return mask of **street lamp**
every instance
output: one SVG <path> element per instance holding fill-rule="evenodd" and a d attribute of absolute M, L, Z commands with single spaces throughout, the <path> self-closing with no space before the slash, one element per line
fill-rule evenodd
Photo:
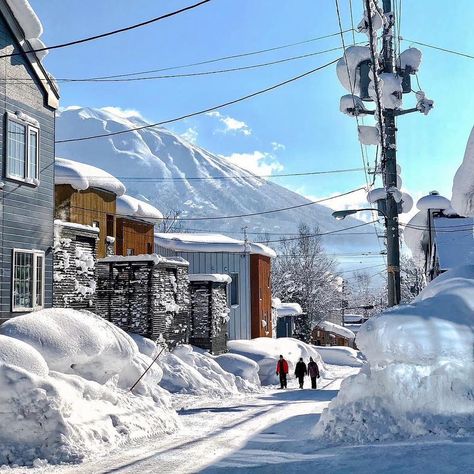
<path fill-rule="evenodd" d="M 401 292 L 400 273 L 400 258 L 397 246 L 395 249 L 394 246 L 389 246 L 387 254 L 387 277 L 388 283 L 387 287 L 388 291 L 388 306 L 394 306 L 399 304 Z M 350 215 L 356 214 L 357 212 L 364 211 L 369 211 L 376 212 L 384 216 L 387 233 L 394 232 L 395 228 L 389 228 L 388 224 L 389 220 L 387 214 L 382 210 L 375 208 L 361 208 L 357 209 L 351 209 L 335 211 L 331 215 L 338 220 L 341 220 Z"/>

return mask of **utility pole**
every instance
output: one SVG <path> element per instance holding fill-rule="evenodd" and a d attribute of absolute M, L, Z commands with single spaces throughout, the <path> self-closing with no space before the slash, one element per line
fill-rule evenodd
<path fill-rule="evenodd" d="M 386 203 L 387 263 L 388 305 L 390 307 L 400 304 L 401 299 L 400 262 L 400 245 L 398 211 L 398 206 L 392 193 L 387 192 Z M 384 185 L 386 189 L 397 188 L 396 137 L 396 125 L 395 110 L 384 108 L 383 111 L 385 137 L 383 155 L 384 162 L 382 162 Z M 393 46 L 393 33 L 392 28 L 394 24 L 395 20 L 392 10 L 392 4 L 391 0 L 383 0 L 383 11 L 388 22 L 384 28 L 383 37 L 383 72 L 393 74 L 395 70 Z"/>

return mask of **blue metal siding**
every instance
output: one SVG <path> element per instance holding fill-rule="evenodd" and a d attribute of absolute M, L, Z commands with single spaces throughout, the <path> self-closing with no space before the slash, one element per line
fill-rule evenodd
<path fill-rule="evenodd" d="M 229 326 L 229 339 L 233 340 L 238 339 L 251 339 L 251 309 L 250 286 L 250 258 L 249 254 L 235 253 L 207 252 L 177 252 L 161 247 L 156 247 L 155 251 L 159 254 L 165 256 L 179 256 L 187 260 L 190 264 L 189 273 L 193 274 L 200 273 L 215 273 L 226 274 L 237 273 L 239 276 L 239 305 L 231 307 Z"/>
<path fill-rule="evenodd" d="M 54 138 L 54 110 L 46 105 L 46 95 L 26 60 L 21 56 L 14 57 L 0 59 L 0 78 L 6 80 L 0 80 L 0 159 L 2 179 L 5 184 L 0 196 L 0 322 L 18 313 L 11 313 L 12 271 L 12 252 L 14 248 L 45 251 L 46 255 L 45 262 L 45 307 L 52 307 L 52 285 L 53 275 L 52 258 L 54 202 L 54 155 L 55 151 Z M 39 146 L 40 185 L 34 186 L 7 179 L 5 158 L 6 150 L 6 111 L 13 113 L 19 111 L 37 120 L 40 124 Z M 18 46 L 4 19 L 0 13 L 0 54 L 12 52 L 14 43 L 17 51 Z M 27 79 L 21 82 L 8 79 Z"/>

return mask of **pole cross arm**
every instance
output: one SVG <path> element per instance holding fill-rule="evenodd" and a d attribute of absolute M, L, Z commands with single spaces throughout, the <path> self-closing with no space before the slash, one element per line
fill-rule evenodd
<path fill-rule="evenodd" d="M 416 107 L 412 108 L 403 110 L 395 110 L 394 113 L 395 116 L 399 116 L 404 115 L 415 112 L 422 112 L 417 108 Z"/>

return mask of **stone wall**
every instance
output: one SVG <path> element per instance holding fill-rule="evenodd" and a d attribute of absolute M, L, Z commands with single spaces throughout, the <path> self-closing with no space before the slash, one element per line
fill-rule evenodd
<path fill-rule="evenodd" d="M 100 259 L 98 263 L 97 304 L 97 313 L 126 331 L 136 333 L 156 340 L 162 336 L 171 348 L 179 343 L 187 343 L 189 338 L 190 318 L 190 303 L 188 269 L 187 262 L 181 259 L 172 260 L 163 258 L 156 255 L 149 256 L 111 257 Z"/>
<path fill-rule="evenodd" d="M 229 312 L 227 293 L 227 284 L 212 282 L 199 282 L 195 281 L 190 283 L 191 295 L 191 326 L 190 343 L 207 350 L 214 354 L 222 353 L 227 351 L 228 326 Z"/>
<path fill-rule="evenodd" d="M 82 226 L 59 221 L 55 221 L 55 235 L 53 253 L 53 283 L 54 287 L 53 296 L 53 307 L 68 307 L 78 309 L 95 309 L 96 273 L 96 264 L 97 260 L 96 249 L 98 236 L 97 230 L 86 226 Z"/>

